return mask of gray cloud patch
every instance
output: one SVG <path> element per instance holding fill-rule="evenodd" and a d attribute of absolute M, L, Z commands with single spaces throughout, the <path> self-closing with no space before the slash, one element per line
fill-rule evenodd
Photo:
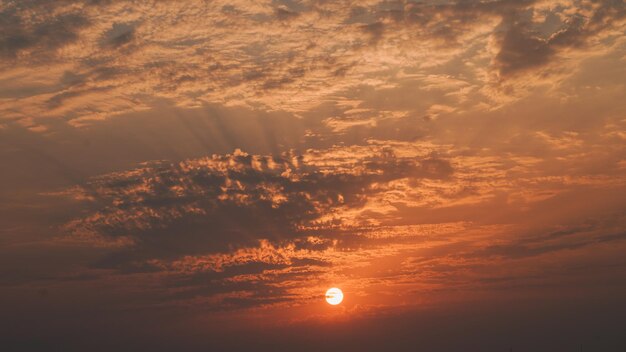
<path fill-rule="evenodd" d="M 495 59 L 501 75 L 506 76 L 532 68 L 538 67 L 549 63 L 559 51 L 566 48 L 577 47 L 585 45 L 590 37 L 611 26 L 617 21 L 625 17 L 626 9 L 623 1 L 615 1 L 593 2 L 598 4 L 589 17 L 580 13 L 583 7 L 577 9 L 577 13 L 569 14 L 560 14 L 564 19 L 557 30 L 547 35 L 539 32 L 537 28 L 540 23 L 534 23 L 527 19 L 523 11 L 517 10 L 503 16 L 502 26 L 506 29 L 501 38 L 500 50 Z"/>
<path fill-rule="evenodd" d="M 20 16 L 18 12 L 10 8 L 0 13 L 0 55 L 11 58 L 26 50 L 43 51 L 53 51 L 71 42 L 75 41 L 78 37 L 78 31 L 89 24 L 89 20 L 79 13 L 70 13 L 62 14 L 52 17 L 46 17 L 33 23 Z"/>
<path fill-rule="evenodd" d="M 530 68 L 536 67 L 549 63 L 559 48 L 568 46 L 581 45 L 584 40 L 585 34 L 581 18 L 575 18 L 567 24 L 565 28 L 555 33 L 546 39 L 540 37 L 538 33 L 534 31 L 528 23 L 514 23 L 506 32 L 503 36 L 500 51 L 495 58 L 501 74 L 505 76 L 520 71 Z"/>
<path fill-rule="evenodd" d="M 275 15 L 278 20 L 282 21 L 286 21 L 294 19 L 298 17 L 299 13 L 288 9 L 283 7 L 279 7 L 275 9 Z"/>
<path fill-rule="evenodd" d="M 384 24 L 381 22 L 376 22 L 370 24 L 364 25 L 361 27 L 363 31 L 371 35 L 371 42 L 374 43 L 378 42 L 382 37 L 383 35 L 384 28 Z"/>
<path fill-rule="evenodd" d="M 135 26 L 131 24 L 121 23 L 114 23 L 111 28 L 104 35 L 102 41 L 102 45 L 106 47 L 111 47 L 116 48 L 132 42 L 135 36 Z"/>

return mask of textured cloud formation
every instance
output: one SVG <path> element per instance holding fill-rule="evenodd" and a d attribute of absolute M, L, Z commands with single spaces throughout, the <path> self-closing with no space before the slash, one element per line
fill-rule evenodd
<path fill-rule="evenodd" d="M 326 283 L 339 280 L 347 286 L 357 284 L 370 290 L 383 281 L 389 286 L 408 285 L 425 297 L 441 289 L 448 291 L 464 286 L 472 290 L 550 280 L 546 277 L 527 277 L 536 265 L 531 261 L 565 251 L 582 250 L 610 243 L 624 244 L 624 215 L 592 213 L 587 207 L 552 212 L 552 220 L 541 219 L 545 207 L 562 206 L 583 189 L 602 198 L 608 192 L 626 187 L 625 178 L 580 176 L 573 179 L 551 176 L 536 171 L 542 159 L 524 158 L 508 159 L 446 152 L 446 146 L 371 140 L 368 146 L 340 147 L 271 156 L 251 155 L 238 150 L 231 154 L 172 162 L 152 162 L 136 169 L 97 177 L 62 194 L 90 204 L 88 213 L 63 225 L 60 241 L 110 249 L 110 253 L 91 264 L 94 269 L 114 270 L 119 275 L 148 275 L 164 285 L 159 295 L 163 301 L 205 305 L 206 309 L 235 309 L 307 303 Z M 400 266 L 386 275 L 366 274 L 353 279 L 349 272 L 373 266 L 378 260 L 393 260 Z M 569 141 L 563 147 L 553 138 L 556 150 L 577 145 Z M 581 222 L 573 215 L 582 210 L 588 217 Z M 547 221 L 548 230 L 540 223 Z"/>
<path fill-rule="evenodd" d="M 495 59 L 502 75 L 507 75 L 526 69 L 546 65 L 560 52 L 570 49 L 593 45 L 603 31 L 618 23 L 622 23 L 626 13 L 626 8 L 622 2 L 616 1 L 578 3 L 578 11 L 572 12 L 570 7 L 562 3 L 552 4 L 548 2 L 538 4 L 537 8 L 532 8 L 529 15 L 528 10 L 510 14 L 506 22 L 502 24 L 505 29 L 501 39 L 500 50 Z"/>
<path fill-rule="evenodd" d="M 499 106 L 505 101 L 518 98 L 532 86 L 545 85 L 544 76 L 567 76 L 563 64 L 572 72 L 586 58 L 616 50 L 624 27 L 624 4 L 619 1 L 575 1 L 554 2 L 530 1 L 451 2 L 369 2 L 354 6 L 345 3 L 315 2 L 258 2 L 254 5 L 235 2 L 146 3 L 135 6 L 128 2 L 33 2 L 5 3 L 0 9 L 4 29 L 0 43 L 3 58 L 0 79 L 22 94 L 5 98 L 2 105 L 3 124 L 13 120 L 37 130 L 47 129 L 45 117 L 63 118 L 76 126 L 121 114 L 151 109 L 160 100 L 174 101 L 180 107 L 196 107 L 208 103 L 244 106 L 270 111 L 282 110 L 300 114 L 327 103 L 355 99 L 349 92 L 367 87 L 377 90 L 400 86 L 409 82 L 418 87 L 426 87 L 430 79 L 457 81 L 467 86 L 460 91 L 457 86 L 440 87 L 453 104 L 459 104 L 471 96 L 471 102 L 461 110 L 473 110 Z M 512 76 L 538 69 L 541 74 L 521 85 Z M 434 105 L 411 107 L 418 115 L 431 114 L 439 108 Z M 437 69 L 458 62 L 466 63 L 449 74 L 436 73 Z"/>
<path fill-rule="evenodd" d="M 3 56 L 10 58 L 15 58 L 26 54 L 36 60 L 38 56 L 46 56 L 68 44 L 77 40 L 80 30 L 88 26 L 89 22 L 79 11 L 74 12 L 70 11 L 55 15 L 38 18 L 34 16 L 29 18 L 27 4 L 22 4 L 27 10 L 22 12 L 18 4 L 16 9 L 8 6 L 1 12 L 2 20 L 2 38 L 0 38 L 0 49 Z"/>
<path fill-rule="evenodd" d="M 238 150 L 233 154 L 185 161 L 178 164 L 155 162 L 135 170 L 103 176 L 92 181 L 84 188 L 69 190 L 78 199 L 90 199 L 101 207 L 98 211 L 66 225 L 77 239 L 106 243 L 137 244 L 149 252 L 163 250 L 170 241 L 174 241 L 178 250 L 172 249 L 167 253 L 173 256 L 205 251 L 226 250 L 227 246 L 249 244 L 263 238 L 274 240 L 289 240 L 304 236 L 308 228 L 337 227 L 348 221 L 355 222 L 359 219 L 344 219 L 340 209 L 359 209 L 366 205 L 368 199 L 386 191 L 386 185 L 397 180 L 444 179 L 450 176 L 453 170 L 447 161 L 430 157 L 419 160 L 407 157 L 399 158 L 384 148 L 373 146 L 369 148 L 360 148 L 361 158 L 345 158 L 342 151 L 320 153 L 312 151 L 304 155 L 285 154 L 278 156 L 264 156 L 250 155 Z"/>

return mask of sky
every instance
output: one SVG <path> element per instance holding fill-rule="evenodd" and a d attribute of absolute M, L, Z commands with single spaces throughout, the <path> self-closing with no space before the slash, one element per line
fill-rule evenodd
<path fill-rule="evenodd" d="M 138 1 L 0 0 L 0 349 L 8 351 L 535 351 L 624 351 L 626 347 L 626 34 L 626 4 L 620 0 L 324 0 Z M 330 286 L 342 289 L 345 301 L 334 307 L 323 298 Z"/>

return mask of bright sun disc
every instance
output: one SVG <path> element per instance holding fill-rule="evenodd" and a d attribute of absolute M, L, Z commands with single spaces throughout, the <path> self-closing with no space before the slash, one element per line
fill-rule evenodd
<path fill-rule="evenodd" d="M 327 302 L 332 305 L 337 305 L 341 303 L 343 299 L 343 292 L 338 288 L 334 288 L 334 287 L 327 290 L 326 293 L 325 297 Z"/>

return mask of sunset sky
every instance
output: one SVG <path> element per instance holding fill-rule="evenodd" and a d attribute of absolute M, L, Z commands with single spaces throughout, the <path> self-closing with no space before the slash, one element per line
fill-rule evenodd
<path fill-rule="evenodd" d="M 626 345 L 626 6 L 623 0 L 376 0 L 138 1 L 0 0 L 0 350 L 7 351 L 526 351 L 625 351 Z M 323 299 L 327 288 L 340 287 L 345 300 L 334 307 Z"/>

